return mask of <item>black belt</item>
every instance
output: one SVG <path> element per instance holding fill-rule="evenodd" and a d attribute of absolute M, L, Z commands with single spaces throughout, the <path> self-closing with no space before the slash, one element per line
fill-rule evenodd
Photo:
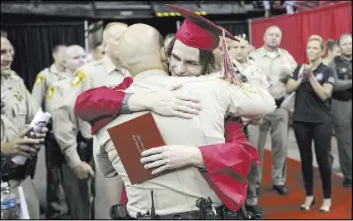
<path fill-rule="evenodd" d="M 203 215 L 201 211 L 199 210 L 194 210 L 196 211 L 192 211 L 181 213 L 177 213 L 169 215 L 157 215 L 155 218 L 159 220 L 196 220 L 207 219 L 207 217 L 203 217 Z M 211 219 L 214 219 L 212 220 L 222 219 L 223 215 L 222 214 L 223 210 L 223 206 L 215 208 L 216 210 L 217 215 Z"/>

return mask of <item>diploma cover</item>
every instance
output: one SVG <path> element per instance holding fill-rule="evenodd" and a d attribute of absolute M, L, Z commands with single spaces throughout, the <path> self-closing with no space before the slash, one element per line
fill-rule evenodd
<path fill-rule="evenodd" d="M 141 152 L 148 149 L 166 145 L 159 131 L 157 126 L 151 113 L 148 113 L 116 126 L 109 128 L 108 132 L 112 141 L 125 169 L 130 180 L 131 184 L 141 183 L 145 181 L 161 175 L 163 174 L 153 175 L 151 174 L 152 169 L 145 169 L 143 164 L 141 162 Z"/>

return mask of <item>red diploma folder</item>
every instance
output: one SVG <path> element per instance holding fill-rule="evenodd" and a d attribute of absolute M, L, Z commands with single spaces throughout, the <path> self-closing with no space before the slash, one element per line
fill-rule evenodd
<path fill-rule="evenodd" d="M 151 169 L 146 170 L 141 162 L 141 152 L 148 149 L 166 145 L 160 133 L 151 113 L 148 113 L 116 126 L 109 128 L 108 132 L 118 154 L 123 164 L 131 183 L 132 184 L 141 183 L 145 181 L 153 178 L 160 175 L 151 175 Z"/>

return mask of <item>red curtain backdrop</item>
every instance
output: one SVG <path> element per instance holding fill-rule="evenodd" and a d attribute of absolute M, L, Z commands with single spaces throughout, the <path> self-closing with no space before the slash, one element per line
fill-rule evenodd
<path fill-rule="evenodd" d="M 271 18 L 272 17 L 262 20 L 255 20 L 250 22 L 251 38 L 252 44 L 257 48 L 263 46 L 263 36 L 265 29 L 272 25 L 276 25 L 282 29 L 282 37 L 281 48 L 288 50 L 291 55 L 295 58 L 298 63 L 307 62 L 306 55 L 306 43 L 309 36 L 314 34 L 319 35 L 325 40 L 332 39 L 338 39 L 339 36 L 344 33 L 352 33 L 352 1 L 339 3 L 322 6 L 312 10 L 293 14 L 294 15 L 284 15 Z"/>

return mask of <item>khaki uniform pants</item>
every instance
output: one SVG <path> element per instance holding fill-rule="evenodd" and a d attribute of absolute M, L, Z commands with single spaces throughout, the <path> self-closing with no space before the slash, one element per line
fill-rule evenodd
<path fill-rule="evenodd" d="M 288 128 L 289 114 L 287 110 L 281 108 L 277 108 L 272 114 L 268 115 L 263 118 L 263 122 L 259 125 L 250 125 L 247 127 L 249 140 L 258 150 L 260 161 L 259 165 L 251 167 L 250 172 L 247 178 L 249 183 L 248 188 L 247 203 L 251 205 L 257 204 L 258 189 L 261 183 L 262 177 L 262 173 L 264 153 L 264 148 L 266 143 L 267 135 L 270 128 L 271 139 L 272 159 L 271 176 L 273 185 L 285 185 L 286 165 L 287 152 L 288 134 Z"/>
<path fill-rule="evenodd" d="M 115 205 L 120 203 L 122 193 L 123 183 L 122 179 L 120 177 L 106 178 L 96 167 L 95 172 L 95 194 L 94 209 L 95 219 L 110 219 L 110 210 L 111 206 Z M 95 156 L 95 150 L 98 150 L 99 146 L 95 136 L 93 139 L 93 156 Z"/>

